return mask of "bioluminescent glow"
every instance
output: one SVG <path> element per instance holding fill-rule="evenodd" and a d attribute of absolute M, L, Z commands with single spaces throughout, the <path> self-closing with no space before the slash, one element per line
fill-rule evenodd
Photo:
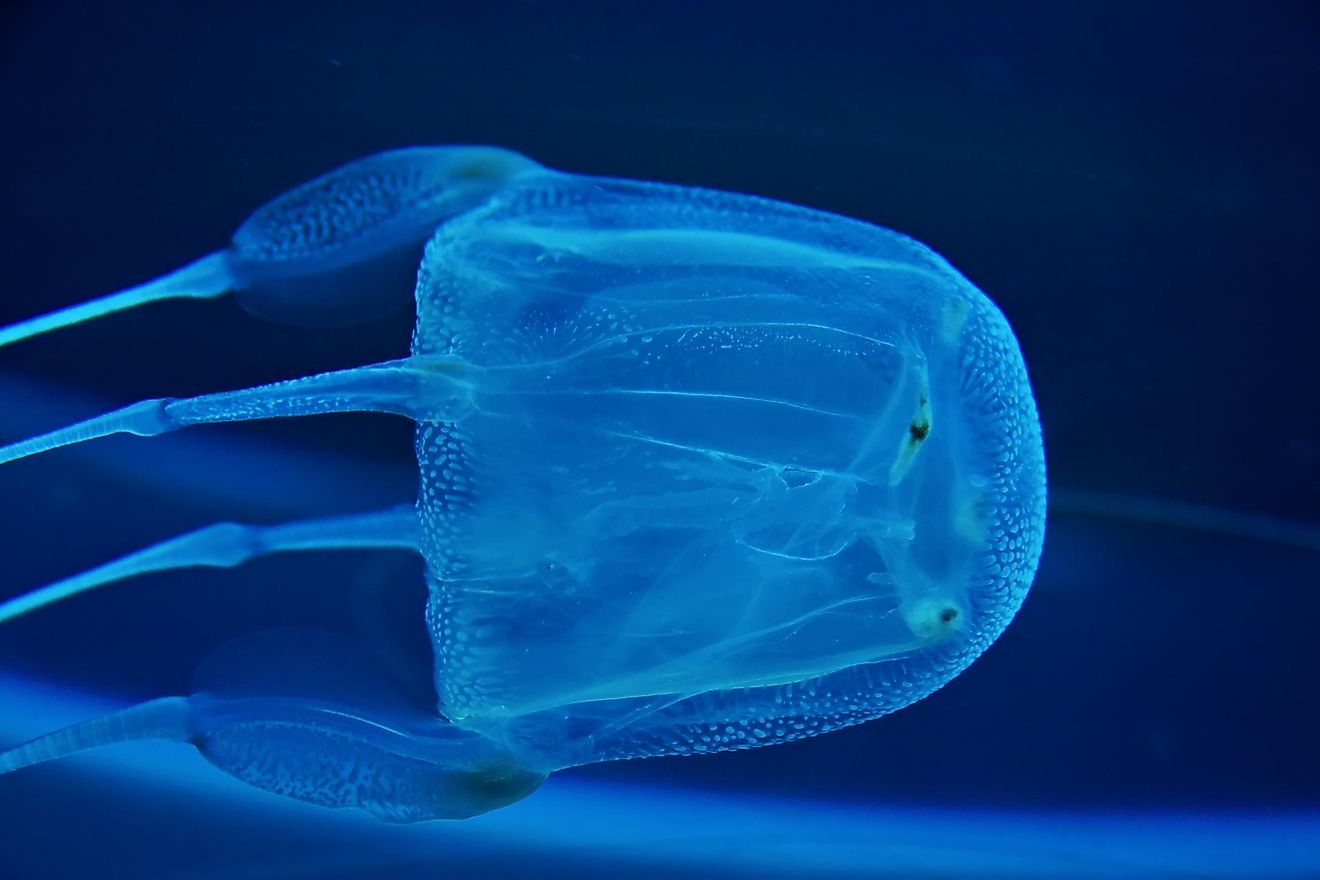
<path fill-rule="evenodd" d="M 390 821 L 469 817 L 526 797 L 554 770 L 606 760 L 751 748 L 812 736 L 899 710 L 949 682 L 1002 633 L 1026 596 L 1042 549 L 1046 501 L 1042 437 L 1022 355 L 1006 320 L 985 295 L 931 250 L 897 233 L 839 216 L 754 197 L 661 184 L 563 174 L 496 147 L 435 147 L 388 152 L 352 163 L 269 202 L 238 229 L 231 246 L 158 281 L 0 331 L 0 346 L 157 299 L 235 294 L 251 312 L 299 322 L 352 319 L 400 302 L 415 271 L 416 326 L 408 358 L 200 397 L 150 399 L 0 449 L 1 463 L 118 433 L 151 436 L 194 425 L 347 412 L 381 412 L 414 420 L 419 487 L 416 505 L 257 527 L 221 522 L 0 604 L 0 623 L 127 577 L 188 566 L 233 566 L 262 554 L 364 548 L 412 552 L 424 559 L 429 596 L 424 613 L 435 661 L 432 699 L 419 703 L 369 649 L 346 638 L 302 631 L 256 634 L 219 651 L 198 673 L 194 694 L 155 700 L 41 737 L 0 755 L 2 772 L 109 743 L 148 738 L 190 741 L 217 767 L 257 787 L 325 806 L 358 807 Z"/>

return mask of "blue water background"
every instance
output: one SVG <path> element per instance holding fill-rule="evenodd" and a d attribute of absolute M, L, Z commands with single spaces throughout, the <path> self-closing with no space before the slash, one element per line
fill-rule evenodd
<path fill-rule="evenodd" d="M 991 295 L 1017 329 L 1039 399 L 1053 486 L 1182 501 L 1301 521 L 1320 521 L 1320 400 L 1315 359 L 1320 297 L 1320 7 L 1312 3 L 919 3 L 321 3 L 9 3 L 0 8 L 1 323 L 140 281 L 216 249 L 255 205 L 308 177 L 375 150 L 421 143 L 498 143 L 565 170 L 711 186 L 781 198 L 891 226 L 931 244 Z M 876 723 L 801 743 L 739 754 L 585 767 L 544 795 L 581 812 L 581 834 L 605 834 L 613 789 L 572 802 L 573 793 L 643 785 L 695 803 L 805 803 L 865 818 L 875 809 L 1003 815 L 1303 814 L 1320 811 L 1320 640 L 1320 554 L 1291 546 L 1066 514 L 1052 516 L 1040 578 L 1019 618 L 982 661 L 931 699 Z M 217 428 L 150 440 L 119 438 L 0 469 L 0 592 L 12 594 L 219 517 L 260 522 L 381 506 L 413 495 L 409 426 L 399 420 L 347 417 Z M 14 683 L 1 710 L 11 738 L 94 697 L 124 701 L 186 691 L 193 667 L 217 645 L 246 630 L 285 624 L 339 626 L 366 615 L 413 653 L 424 653 L 416 566 L 403 558 L 350 555 L 268 559 L 234 572 L 191 572 L 136 581 L 8 625 L 0 638 L 0 670 L 54 688 L 40 698 Z M 407 315 L 344 332 L 264 325 L 222 302 L 161 304 L 0 351 L 0 430 L 6 440 L 143 397 L 207 392 L 402 355 L 408 344 Z M 220 797 L 172 813 L 169 796 L 75 765 L 0 779 L 0 876 L 83 875 L 94 864 L 116 873 L 321 876 L 323 865 L 294 858 L 344 826 L 312 808 L 291 807 L 285 835 Z M 714 814 L 657 808 L 650 842 L 681 849 Z M 751 816 L 696 863 L 732 874 L 757 826 Z M 823 824 L 818 854 L 780 867 L 833 864 L 854 851 Z M 453 825 L 432 857 L 440 867 L 484 833 Z M 570 845 L 533 868 L 577 876 Z M 957 827 L 931 820 L 933 840 L 958 838 Z M 352 827 L 381 848 L 397 833 Z M 178 797 L 224 784 L 208 776 Z"/>

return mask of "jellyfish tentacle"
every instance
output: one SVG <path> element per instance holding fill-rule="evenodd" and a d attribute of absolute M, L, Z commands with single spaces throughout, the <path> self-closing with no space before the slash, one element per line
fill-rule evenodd
<path fill-rule="evenodd" d="M 126 742 L 153 739 L 159 740 L 184 741 L 193 735 L 192 711 L 186 698 L 170 697 L 144 702 L 110 714 L 78 723 L 37 737 L 0 753 L 0 775 L 103 746 Z"/>
<path fill-rule="evenodd" d="M 255 387 L 188 398 L 159 398 L 142 401 L 55 431 L 0 447 L 0 464 L 59 448 L 119 433 L 152 436 L 194 425 L 347 412 L 384 412 L 412 418 L 444 421 L 456 418 L 470 408 L 473 386 L 468 374 L 472 368 L 460 361 L 437 357 L 413 357 L 342 370 Z"/>
<path fill-rule="evenodd" d="M 416 513 L 412 506 L 400 506 L 383 511 L 293 522 L 270 526 L 217 523 L 165 541 L 0 603 L 0 624 L 71 597 L 122 580 L 145 574 L 191 567 L 231 568 L 257 557 L 282 552 L 372 548 L 417 550 L 419 537 Z"/>
<path fill-rule="evenodd" d="M 442 720 L 385 711 L 362 712 L 327 702 L 290 697 L 232 698 L 203 694 L 155 699 L 54 731 L 0 752 L 0 775 L 106 746 L 148 740 L 189 742 L 215 767 L 255 787 L 322 806 L 360 808 L 385 821 L 400 822 L 468 818 L 521 800 L 541 785 L 548 772 L 525 768 L 511 755 L 480 735 L 450 725 Z"/>
<path fill-rule="evenodd" d="M 462 729 L 432 715 L 424 716 L 404 707 L 344 705 L 337 701 L 294 696 L 247 698 L 198 693 L 191 698 L 195 714 L 190 741 L 210 764 L 251 786 L 324 807 L 361 809 L 384 821 L 402 823 L 440 819 L 465 819 L 518 801 L 537 790 L 549 773 L 524 767 L 516 757 L 479 733 Z"/>
<path fill-rule="evenodd" d="M 0 328 L 0 347 L 154 302 L 182 298 L 204 299 L 218 297 L 235 288 L 237 282 L 231 270 L 229 255 L 223 251 L 208 255 L 157 279 Z"/>
<path fill-rule="evenodd" d="M 0 347 L 150 303 L 177 298 L 214 298 L 234 291 L 240 305 L 253 314 L 296 324 L 355 323 L 407 305 L 424 243 L 443 222 L 481 203 L 520 175 L 545 171 L 538 163 L 511 151 L 489 146 L 415 147 L 383 152 L 344 165 L 292 189 L 261 206 L 235 231 L 230 246 L 151 281 L 0 328 Z"/>
<path fill-rule="evenodd" d="M 198 669 L 191 695 L 154 700 L 47 734 L 0 754 L 0 774 L 104 746 L 142 740 L 188 741 L 212 765 L 249 785 L 323 806 L 359 808 L 390 822 L 465 818 L 504 806 L 528 795 L 544 781 L 550 769 L 476 731 L 460 728 L 435 715 L 431 687 L 420 690 L 394 675 L 371 646 L 350 637 L 322 631 L 284 628 L 248 634 L 218 648 Z"/>

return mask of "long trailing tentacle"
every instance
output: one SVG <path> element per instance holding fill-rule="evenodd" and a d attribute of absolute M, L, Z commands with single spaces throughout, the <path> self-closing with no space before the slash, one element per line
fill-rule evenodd
<path fill-rule="evenodd" d="M 61 758 L 90 749 L 112 744 L 150 739 L 185 741 L 193 735 L 192 713 L 187 698 L 172 697 L 148 701 L 108 715 L 79 723 L 38 737 L 0 753 L 0 775 L 33 765 Z"/>
<path fill-rule="evenodd" d="M 0 447 L 0 464 L 69 445 L 119 433 L 153 436 L 193 425 L 346 412 L 386 412 L 417 419 L 442 420 L 455 418 L 470 408 L 473 388 L 468 374 L 472 368 L 463 363 L 440 357 L 413 357 L 244 389 L 186 398 L 163 398 L 146 400 L 49 433 Z"/>
<path fill-rule="evenodd" d="M 54 731 L 0 753 L 0 775 L 105 746 L 148 740 L 188 742 L 219 769 L 253 786 L 325 807 L 362 809 L 385 821 L 402 822 L 468 818 L 525 798 L 545 780 L 547 771 L 523 768 L 516 757 L 482 735 L 453 726 L 434 716 L 391 705 L 362 707 L 299 697 L 233 698 L 204 694 L 156 699 Z M 337 658 L 321 657 L 334 667 Z"/>
<path fill-rule="evenodd" d="M 0 347 L 146 304 L 171 299 L 189 298 L 200 299 L 220 296 L 236 287 L 236 281 L 229 268 L 227 252 L 218 252 L 202 258 L 158 279 L 133 287 L 25 320 L 0 329 Z"/>
<path fill-rule="evenodd" d="M 52 584 L 0 603 L 0 624 L 68 598 L 117 581 L 149 573 L 189 567 L 232 567 L 259 556 L 282 552 L 372 548 L 417 549 L 419 539 L 416 512 L 411 506 L 401 506 L 383 511 L 265 526 L 219 523 L 179 536 Z"/>

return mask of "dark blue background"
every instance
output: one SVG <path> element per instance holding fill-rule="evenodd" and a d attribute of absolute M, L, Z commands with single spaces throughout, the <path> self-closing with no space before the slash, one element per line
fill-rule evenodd
<path fill-rule="evenodd" d="M 12 3 L 0 8 L 0 243 L 0 324 L 139 281 L 218 248 L 252 208 L 291 185 L 374 150 L 423 143 L 500 143 L 563 170 L 705 185 L 781 198 L 895 227 L 932 245 L 997 300 L 1018 332 L 1038 394 L 1053 486 L 1173 499 L 1320 522 L 1320 423 L 1315 342 L 1320 328 L 1320 7 L 1312 3 L 364 3 Z M 1320 555 L 1299 548 L 1061 513 L 1052 519 L 1039 583 L 1017 622 L 981 662 L 931 700 L 874 724 L 799 744 L 740 754 L 602 766 L 573 773 L 834 798 L 976 805 L 1262 807 L 1319 805 Z M 411 497 L 409 426 L 380 418 L 340 418 L 208 429 L 207 437 L 107 440 L 96 450 L 0 469 L 2 591 L 14 593 L 214 518 L 267 520 L 378 505 Z M 246 629 L 283 623 L 337 625 L 371 604 L 405 643 L 418 646 L 420 589 L 408 564 L 358 555 L 268 560 L 238 571 L 151 578 L 8 625 L 0 642 L 3 666 L 133 698 L 186 691 L 192 667 L 219 643 Z M 407 351 L 406 317 L 344 332 L 265 325 L 220 302 L 161 304 L 0 351 L 0 373 L 84 391 L 100 406 L 228 388 L 397 356 Z M 345 467 L 302 461 L 285 486 L 273 487 L 267 459 L 216 468 L 206 457 L 231 442 L 340 455 Z M 14 436 L 92 412 L 13 394 L 0 425 Z M 133 477 L 133 468 L 173 468 L 175 492 Z"/>

